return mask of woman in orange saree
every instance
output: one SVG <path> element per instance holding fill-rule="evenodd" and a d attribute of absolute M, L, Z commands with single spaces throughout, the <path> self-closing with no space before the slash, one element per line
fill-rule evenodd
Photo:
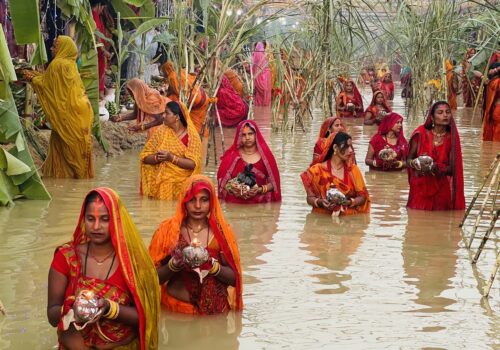
<path fill-rule="evenodd" d="M 322 123 L 318 137 L 313 150 L 313 160 L 311 164 L 312 165 L 318 162 L 320 157 L 323 152 L 328 138 L 331 134 L 336 133 L 340 131 L 345 131 L 345 128 L 341 121 L 339 117 L 329 117 Z"/>
<path fill-rule="evenodd" d="M 224 218 L 213 183 L 206 177 L 201 175 L 195 175 L 186 180 L 184 187 L 179 196 L 176 213 L 170 218 L 161 223 L 153 235 L 149 250 L 157 269 L 162 291 L 162 302 L 170 312 L 197 315 L 223 314 L 232 311 L 241 311 L 243 307 L 242 296 L 242 276 L 239 251 L 234 233 Z M 189 246 L 195 246 L 199 249 L 203 248 L 209 254 L 195 264 L 183 259 L 183 250 Z"/>
<path fill-rule="evenodd" d="M 451 108 L 446 101 L 438 101 L 431 106 L 424 124 L 418 127 L 413 133 L 410 140 L 410 148 L 407 160 L 409 183 L 410 188 L 407 207 L 412 209 L 429 210 L 456 210 L 465 208 L 463 169 L 461 147 L 459 134 L 452 115 Z M 421 163 L 417 158 L 424 155 L 433 158 L 433 164 L 430 170 L 421 169 Z"/>
<path fill-rule="evenodd" d="M 174 67 L 173 63 L 169 61 L 165 63 L 160 67 L 169 85 L 168 90 L 168 98 L 175 101 L 179 101 L 181 91 L 182 89 L 183 94 L 189 98 L 187 104 L 188 108 L 192 105 L 191 109 L 189 112 L 191 119 L 199 134 L 201 133 L 202 126 L 205 120 L 209 105 L 212 101 L 206 94 L 204 90 L 199 83 L 195 84 L 196 76 L 192 74 L 187 74 L 187 87 L 186 84 L 186 73 L 185 69 L 181 69 L 181 73 L 180 82 Z"/>
<path fill-rule="evenodd" d="M 84 201 L 72 241 L 57 248 L 49 273 L 47 315 L 52 326 L 58 326 L 59 349 L 106 349 L 140 350 L 158 349 L 158 336 L 157 327 L 160 311 L 158 280 L 154 265 L 127 210 L 116 193 L 108 188 L 97 188 L 88 193 Z M 86 324 L 81 318 L 79 303 L 74 303 L 81 295 L 90 297 L 94 295 L 99 311 L 93 319 Z"/>
<path fill-rule="evenodd" d="M 91 132 L 94 114 L 76 65 L 78 50 L 72 38 L 65 36 L 58 36 L 51 48 L 54 58 L 48 67 L 45 73 L 29 72 L 26 76 L 31 82 L 39 101 L 52 129 L 49 146 L 48 154 L 43 167 L 44 176 L 60 178 L 73 178 L 80 179 L 93 177 L 92 143 Z"/>
<path fill-rule="evenodd" d="M 201 172 L 201 141 L 198 133 L 185 110 L 178 102 L 170 101 L 166 106 L 163 123 L 146 143 L 140 155 L 141 167 L 142 193 L 152 198 L 167 200 L 176 199 L 185 180 L 190 176 Z"/>
<path fill-rule="evenodd" d="M 485 93 L 485 98 L 483 114 L 483 141 L 500 141 L 500 63 L 496 62 L 490 66 L 488 74 L 489 81 L 486 86 Z"/>
<path fill-rule="evenodd" d="M 134 78 L 127 82 L 126 86 L 128 91 L 132 96 L 135 102 L 134 110 L 126 114 L 122 115 L 121 114 L 116 117 L 111 119 L 114 122 L 118 122 L 132 120 L 136 119 L 136 125 L 130 126 L 128 129 L 135 132 L 147 130 L 147 141 L 157 128 L 163 121 L 163 115 L 166 105 L 170 100 L 163 97 L 157 90 L 150 88 L 144 81 Z"/>
<path fill-rule="evenodd" d="M 224 73 L 225 77 L 230 81 L 231 85 L 236 92 L 237 92 L 239 96 L 243 98 L 244 96 L 244 83 L 240 76 L 238 74 L 234 69 L 227 69 Z"/>
<path fill-rule="evenodd" d="M 383 119 L 387 114 L 391 112 L 391 108 L 388 105 L 385 94 L 380 90 L 376 90 L 373 94 L 372 100 L 365 112 L 365 116 L 364 123 L 366 125 L 380 124 Z"/>
<path fill-rule="evenodd" d="M 367 213 L 370 209 L 370 198 L 360 171 L 358 167 L 350 161 L 353 152 L 351 136 L 343 132 L 339 132 L 329 136 L 326 147 L 323 153 L 320 157 L 320 162 L 313 165 L 300 175 L 305 189 L 307 193 L 307 203 L 313 207 L 313 211 L 325 213 L 329 213 L 333 215 L 350 215 L 360 213 Z M 346 197 L 341 203 L 337 202 L 332 202 L 327 199 L 327 191 L 334 187 Z"/>
<path fill-rule="evenodd" d="M 349 79 L 344 82 L 343 87 L 343 91 L 337 96 L 336 101 L 337 116 L 341 118 L 350 117 L 359 117 L 363 116 L 363 103 L 361 95 L 355 84 L 353 80 Z"/>

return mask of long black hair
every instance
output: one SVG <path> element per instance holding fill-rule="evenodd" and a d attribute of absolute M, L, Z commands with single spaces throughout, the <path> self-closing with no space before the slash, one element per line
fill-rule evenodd
<path fill-rule="evenodd" d="M 172 101 L 171 101 L 167 103 L 166 107 L 170 109 L 171 110 L 173 114 L 178 115 L 182 124 L 186 129 L 187 127 L 187 123 L 183 110 L 178 102 Z"/>

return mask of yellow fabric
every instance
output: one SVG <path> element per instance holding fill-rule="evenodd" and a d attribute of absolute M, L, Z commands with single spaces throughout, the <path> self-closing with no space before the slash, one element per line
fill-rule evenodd
<path fill-rule="evenodd" d="M 44 175 L 60 178 L 93 178 L 93 172 L 91 128 L 93 119 L 93 111 L 89 100 L 85 93 L 85 89 L 76 66 L 76 61 L 78 53 L 77 47 L 71 38 L 66 36 L 58 36 L 56 45 L 57 51 L 54 59 L 50 64 L 45 73 L 34 77 L 32 81 L 33 86 L 43 110 L 52 129 L 49 147 L 48 155 L 43 168 Z"/>
<path fill-rule="evenodd" d="M 160 314 L 160 297 L 161 297 L 157 272 L 153 262 L 135 225 L 117 193 L 113 189 L 103 187 L 95 189 L 103 198 L 111 215 L 110 229 L 113 244 L 124 278 L 132 293 L 140 318 L 141 350 L 152 350 L 158 348 L 158 326 Z M 82 207 L 79 226 L 74 235 L 74 241 L 82 243 L 86 241 L 85 227 L 83 216 L 85 208 Z M 142 307 L 142 317 L 138 307 Z"/>
<path fill-rule="evenodd" d="M 189 176 L 201 173 L 201 159 L 202 151 L 200 138 L 196 129 L 188 116 L 187 118 L 188 126 L 187 130 L 188 136 L 188 146 L 186 147 L 178 137 L 172 128 L 164 125 L 159 126 L 158 128 L 147 142 L 140 156 L 141 164 L 141 173 L 143 194 L 154 198 L 166 200 L 176 199 L 180 192 L 183 183 Z M 167 150 L 177 157 L 190 159 L 195 162 L 195 170 L 184 169 L 168 161 L 164 161 L 158 164 L 152 165 L 143 162 L 147 156 L 154 154 L 161 150 Z"/>

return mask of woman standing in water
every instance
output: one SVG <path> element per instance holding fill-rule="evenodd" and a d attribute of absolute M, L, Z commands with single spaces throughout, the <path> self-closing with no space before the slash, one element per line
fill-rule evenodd
<path fill-rule="evenodd" d="M 269 106 L 271 103 L 271 91 L 272 87 L 271 74 L 269 63 L 265 50 L 265 46 L 263 42 L 258 42 L 255 47 L 252 57 L 252 72 L 254 76 L 254 102 L 255 106 Z"/>
<path fill-rule="evenodd" d="M 463 169 L 460 139 L 456 125 L 452 114 L 450 105 L 444 101 L 438 101 L 431 106 L 424 124 L 419 126 L 413 133 L 410 140 L 410 148 L 407 161 L 410 191 L 407 206 L 412 209 L 431 210 L 452 210 L 465 208 Z M 431 166 L 424 167 L 421 156 L 427 156 L 433 159 Z"/>
<path fill-rule="evenodd" d="M 47 68 L 46 72 L 42 74 L 29 70 L 25 74 L 26 79 L 31 82 L 44 112 L 51 127 L 51 133 L 48 154 L 43 167 L 44 176 L 60 178 L 74 178 L 79 179 L 92 178 L 94 174 L 93 168 L 91 131 L 94 116 L 92 108 L 76 65 L 78 50 L 72 38 L 65 36 L 58 36 L 51 49 L 54 58 Z"/>
<path fill-rule="evenodd" d="M 141 169 L 142 193 L 147 196 L 154 198 L 168 200 L 176 199 L 185 180 L 190 176 L 201 172 L 201 141 L 196 129 L 184 110 L 178 102 L 170 101 L 166 106 L 163 123 L 146 143 L 140 155 Z"/>
<path fill-rule="evenodd" d="M 365 163 L 374 169 L 387 171 L 388 170 L 399 170 L 406 167 L 406 158 L 408 151 L 408 143 L 404 136 L 402 124 L 403 117 L 396 113 L 392 112 L 383 118 L 377 133 L 370 141 L 365 159 Z M 381 153 L 382 150 L 392 150 L 393 152 L 386 151 Z M 385 152 L 388 156 L 384 156 Z"/>
<path fill-rule="evenodd" d="M 385 95 L 382 91 L 378 90 L 373 93 L 372 101 L 365 112 L 365 116 L 364 123 L 366 125 L 371 125 L 375 124 L 379 125 L 386 115 L 392 111 L 388 104 Z"/>
<path fill-rule="evenodd" d="M 59 349 L 113 349 L 157 349 L 158 343 L 157 326 L 160 312 L 158 280 L 154 265 L 132 220 L 117 194 L 109 188 L 97 188 L 89 193 L 84 200 L 79 220 L 71 241 L 57 248 L 49 271 L 47 315 L 51 326 L 58 327 Z M 95 317 L 84 326 L 85 321 L 81 320 L 75 300 L 80 296 L 95 297 L 99 310 Z"/>
<path fill-rule="evenodd" d="M 343 132 L 339 132 L 335 135 L 331 135 L 328 139 L 324 152 L 319 158 L 320 162 L 312 166 L 300 175 L 305 189 L 307 193 L 307 203 L 313 207 L 313 211 L 328 213 L 334 212 L 338 215 L 349 215 L 369 212 L 370 206 L 370 198 L 360 171 L 357 166 L 350 161 L 353 153 L 352 142 L 351 136 Z M 327 199 L 327 191 L 331 188 L 335 188 L 345 196 L 345 200 L 341 203 L 336 203 L 332 202 Z"/>
<path fill-rule="evenodd" d="M 169 311 L 194 315 L 206 315 L 227 313 L 231 310 L 236 311 L 241 311 L 243 306 L 242 297 L 242 278 L 239 251 L 234 234 L 224 217 L 213 185 L 207 177 L 200 175 L 196 175 L 188 178 L 179 197 L 176 213 L 170 218 L 161 223 L 154 234 L 149 249 L 150 253 L 156 266 L 162 290 L 162 302 Z M 188 247 L 195 247 L 200 250 L 206 250 L 209 254 L 196 264 L 189 264 L 183 256 L 183 250 Z"/>
<path fill-rule="evenodd" d="M 359 117 L 363 115 L 363 103 L 361 95 L 355 84 L 353 80 L 349 79 L 344 82 L 343 87 L 343 91 L 337 96 L 336 100 L 337 116 L 341 118 L 352 117 Z"/>
<path fill-rule="evenodd" d="M 219 197 L 227 202 L 245 204 L 281 201 L 280 173 L 275 159 L 265 140 L 255 122 L 251 120 L 243 121 L 238 125 L 232 146 L 227 150 L 221 158 L 221 163 L 217 172 L 218 188 Z M 231 186 L 227 186 L 229 182 L 240 174 L 251 172 L 250 176 L 255 178 L 256 184 L 249 190 L 243 192 L 239 189 Z"/>
<path fill-rule="evenodd" d="M 341 121 L 341 119 L 337 117 L 329 117 L 322 123 L 317 140 L 314 147 L 313 154 L 313 160 L 311 164 L 315 164 L 318 160 L 320 155 L 323 153 L 326 141 L 331 134 L 336 133 L 340 131 L 345 131 L 345 128 Z"/>

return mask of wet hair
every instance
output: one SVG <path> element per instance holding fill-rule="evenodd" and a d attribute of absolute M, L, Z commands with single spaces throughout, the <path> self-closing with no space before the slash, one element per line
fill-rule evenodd
<path fill-rule="evenodd" d="M 432 119 L 433 117 L 434 119 L 434 114 L 438 108 L 440 106 L 445 105 L 449 108 L 452 109 L 447 101 L 437 101 L 432 105 L 430 113 Z M 432 125 L 428 125 L 424 124 L 424 127 L 429 130 L 430 130 L 434 127 Z M 447 131 L 450 131 L 451 129 L 449 125 L 446 127 Z"/>
<path fill-rule="evenodd" d="M 85 199 L 84 205 L 85 211 L 87 210 L 87 206 L 91 203 L 99 201 L 103 202 L 103 199 L 101 195 L 96 191 L 93 191 L 89 193 Z"/>
<path fill-rule="evenodd" d="M 336 144 L 342 154 L 343 153 L 351 146 L 348 143 L 348 141 L 353 138 L 348 134 L 344 132 L 340 131 L 339 131 L 334 138 L 331 146 L 324 160 L 323 161 L 330 159 L 333 155 L 333 146 Z"/>
<path fill-rule="evenodd" d="M 187 127 L 187 122 L 182 109 L 179 103 L 174 101 L 171 101 L 167 103 L 166 107 L 171 110 L 173 114 L 178 115 L 182 124 L 186 129 Z"/>

